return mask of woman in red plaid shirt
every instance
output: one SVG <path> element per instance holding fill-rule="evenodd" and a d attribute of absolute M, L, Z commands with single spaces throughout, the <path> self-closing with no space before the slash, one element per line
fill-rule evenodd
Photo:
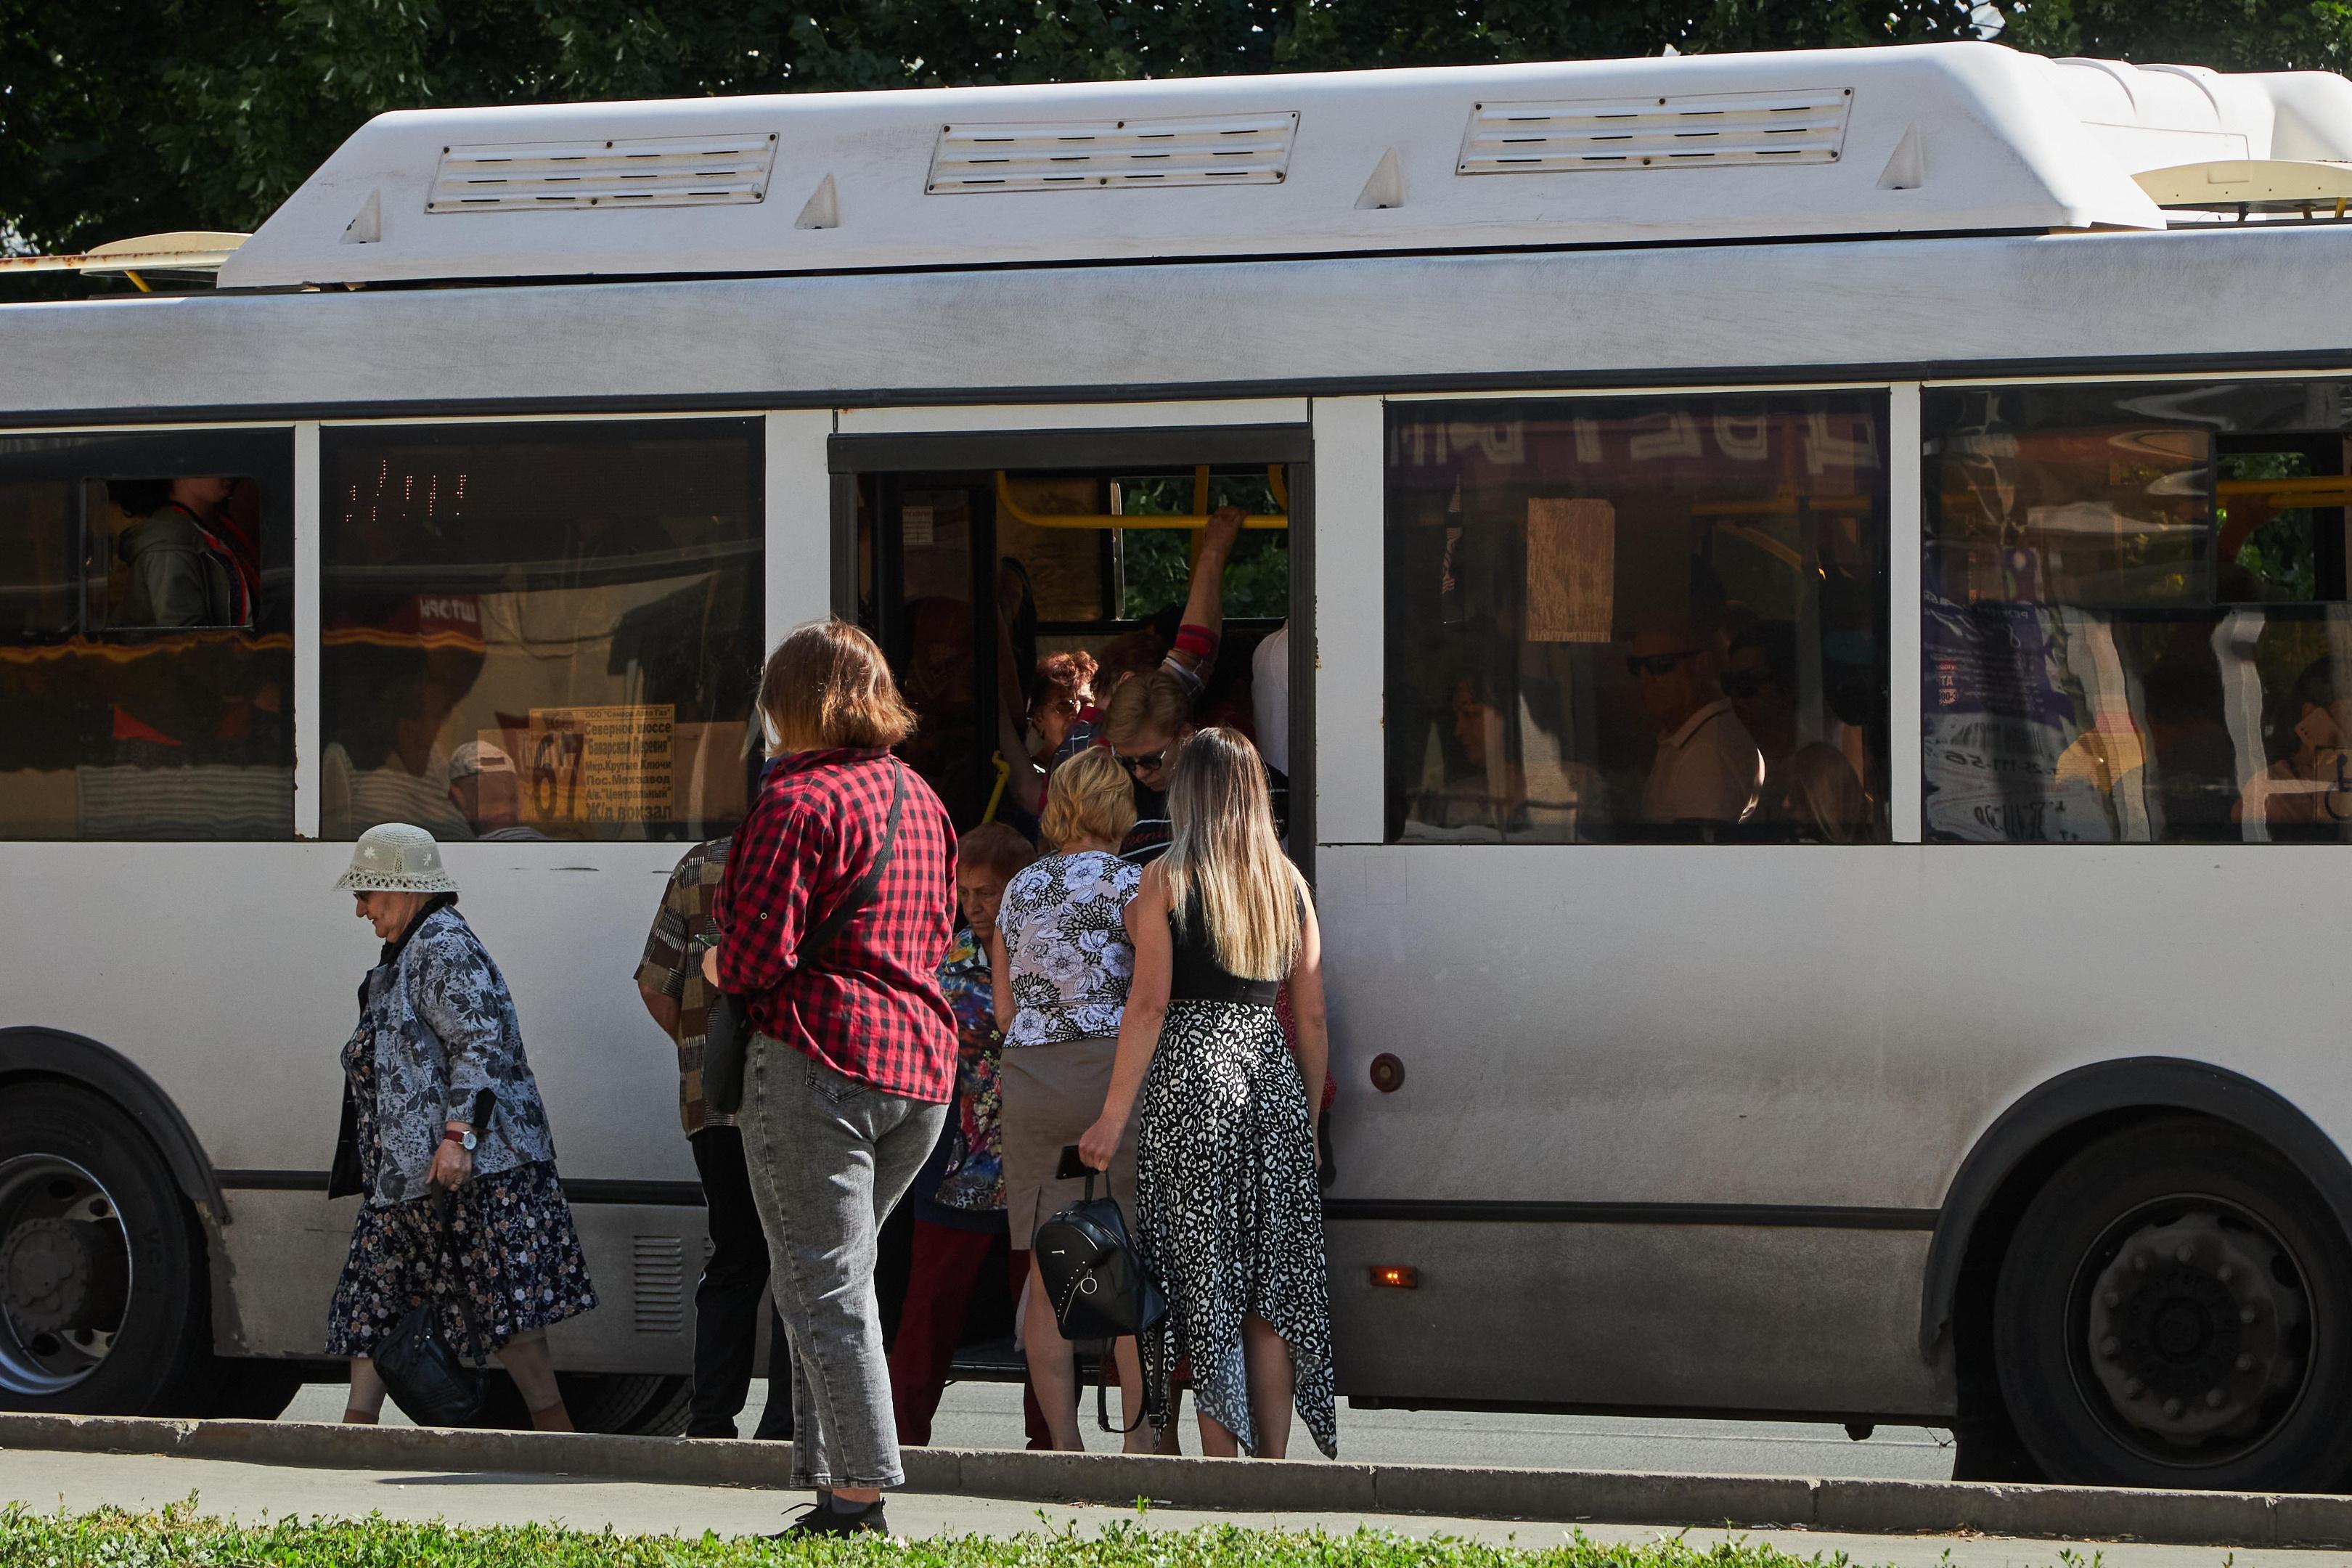
<path fill-rule="evenodd" d="M 828 620 L 790 633 L 767 663 L 758 705 L 775 762 L 734 841 L 712 914 L 724 934 L 704 961 L 711 983 L 748 1000 L 753 1028 L 738 1120 L 755 1201 L 773 1260 L 772 1284 L 793 1358 L 793 1484 L 816 1488 L 819 1499 L 794 1532 L 829 1534 L 886 1530 L 879 1491 L 904 1482 L 873 1279 L 878 1226 L 898 1202 L 939 1138 L 953 1089 L 957 1054 L 955 1018 L 936 978 L 956 918 L 954 827 L 933 790 L 890 753 L 915 726 L 878 647 L 856 626 Z M 887 851 L 888 859 L 862 903 L 854 892 Z"/>

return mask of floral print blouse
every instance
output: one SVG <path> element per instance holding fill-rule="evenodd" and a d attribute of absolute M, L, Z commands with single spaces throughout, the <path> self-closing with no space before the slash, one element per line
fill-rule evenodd
<path fill-rule="evenodd" d="M 951 1145 L 935 1197 L 945 1207 L 978 1215 L 1002 1210 L 1005 1205 L 1001 1149 L 1002 1097 L 988 957 L 968 925 L 960 929 L 939 972 L 941 987 L 956 1015 L 959 1033 L 959 1058 L 956 1099 L 950 1111 Z"/>
<path fill-rule="evenodd" d="M 1007 885 L 999 914 L 1015 1013 L 1005 1037 L 1007 1047 L 1041 1046 L 1116 1035 L 1133 975 L 1134 952 L 1123 923 L 1123 910 L 1139 885 L 1143 868 L 1106 852 L 1086 851 L 1044 858 L 1016 874 Z"/>
<path fill-rule="evenodd" d="M 426 1194 L 431 1163 L 450 1120 L 470 1121 L 478 1091 L 487 1089 L 496 1097 L 488 1129 L 479 1128 L 473 1169 L 480 1176 L 555 1157 L 548 1119 L 523 1048 L 516 1009 L 502 976 L 471 928 L 454 908 L 440 908 L 421 918 L 393 961 L 372 969 L 362 984 L 361 1016 L 350 1049 L 369 1051 L 374 1067 L 375 1127 L 382 1144 L 365 1185 L 369 1203 L 385 1206 Z"/>

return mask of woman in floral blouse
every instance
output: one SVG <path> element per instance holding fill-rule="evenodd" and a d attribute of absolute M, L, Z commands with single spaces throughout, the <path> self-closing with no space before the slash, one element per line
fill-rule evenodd
<path fill-rule="evenodd" d="M 1133 952 L 1122 918 L 1142 873 L 1114 852 L 1134 820 L 1133 794 L 1126 773 L 1109 751 L 1097 746 L 1064 761 L 1050 777 L 1041 831 L 1056 850 L 1013 877 L 1003 894 L 991 961 L 994 1016 L 1005 1037 L 1001 1067 L 1003 1162 L 1008 1218 L 1014 1247 L 1029 1248 L 1038 1225 L 1082 1194 L 1082 1182 L 1056 1177 L 1063 1151 L 1091 1125 L 1108 1085 L 1116 1038 L 1133 968 Z M 1031 1382 L 1056 1449 L 1081 1450 L 1074 1350 L 1063 1338 L 1033 1257 L 1021 1327 Z M 1155 1434 L 1139 1419 L 1141 1380 L 1131 1339 L 1116 1345 L 1131 1450 L 1150 1451 Z M 1114 1192 L 1131 1196 L 1136 1157 L 1130 1138 L 1110 1166 Z"/>
<path fill-rule="evenodd" d="M 456 905 L 457 889 L 428 832 L 406 824 L 384 824 L 362 835 L 337 889 L 351 892 L 384 948 L 359 988 L 360 1023 L 342 1051 L 347 1088 L 330 1194 L 363 1194 L 347 1260 L 331 1302 L 326 1354 L 352 1362 L 346 1423 L 375 1424 L 387 1392 L 371 1360 L 377 1344 L 409 1310 L 431 1299 L 440 1306 L 446 1342 L 463 1351 L 479 1337 L 513 1378 L 540 1430 L 572 1430 L 544 1339 L 545 1328 L 598 1304 L 558 1174 L 546 1113 L 523 1049 L 516 1010 L 502 977 Z M 432 1199 L 436 1187 L 452 1192 L 446 1226 Z"/>
<path fill-rule="evenodd" d="M 911 1264 L 905 1300 L 888 1353 L 894 1414 L 900 1445 L 929 1445 L 932 1422 L 962 1335 L 970 1297 L 990 1256 L 1007 1231 L 1001 1140 L 1000 1036 L 993 1020 L 989 951 L 1007 881 L 1036 858 L 1036 850 L 1013 827 L 997 821 L 962 834 L 957 847 L 956 884 L 964 924 L 956 933 L 938 973 L 940 985 L 957 1018 L 959 1054 L 955 1098 L 939 1143 L 908 1191 L 914 1219 Z M 1048 1435 L 1033 1398 L 1024 1398 L 1032 1436 L 1043 1447 Z M 1015 1251 L 1013 1287 L 1016 1302 L 1028 1268 L 1025 1254 Z"/>

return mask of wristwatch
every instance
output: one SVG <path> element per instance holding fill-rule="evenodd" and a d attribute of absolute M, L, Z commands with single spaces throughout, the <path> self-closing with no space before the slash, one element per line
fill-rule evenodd
<path fill-rule="evenodd" d="M 477 1134 L 471 1130 L 445 1129 L 445 1142 L 456 1142 L 465 1151 L 470 1153 L 477 1150 L 478 1142 Z"/>

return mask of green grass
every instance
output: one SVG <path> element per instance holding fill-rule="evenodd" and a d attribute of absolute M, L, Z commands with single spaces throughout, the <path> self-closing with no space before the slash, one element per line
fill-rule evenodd
<path fill-rule="evenodd" d="M 1230 1527 L 1160 1532 L 1124 1520 L 1097 1534 L 1041 1531 L 1009 1538 L 970 1536 L 908 1542 L 867 1538 L 785 1547 L 757 1540 L 589 1533 L 545 1526 L 474 1528 L 385 1521 L 286 1520 L 248 1526 L 204 1516 L 191 1503 L 152 1512 L 37 1513 L 16 1504 L 0 1510 L 0 1568 L 750 1568 L 762 1564 L 888 1565 L 892 1568 L 1845 1568 L 1843 1554 L 1800 1558 L 1761 1544 L 1738 1543 L 1702 1548 L 1671 1539 L 1653 1544 L 1608 1546 L 1582 1540 L 1538 1550 L 1447 1539 L 1418 1540 L 1367 1530 L 1346 1535 L 1265 1531 Z"/>

